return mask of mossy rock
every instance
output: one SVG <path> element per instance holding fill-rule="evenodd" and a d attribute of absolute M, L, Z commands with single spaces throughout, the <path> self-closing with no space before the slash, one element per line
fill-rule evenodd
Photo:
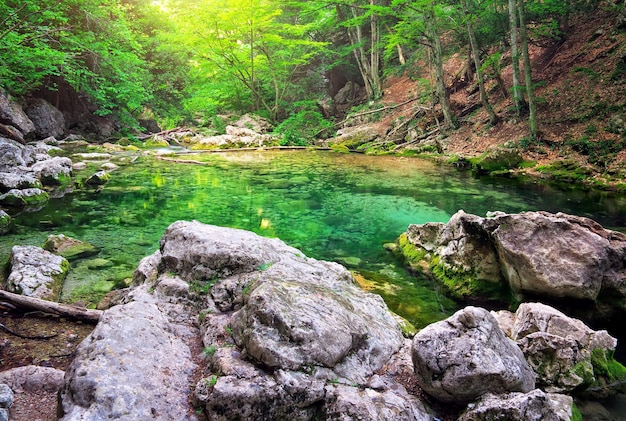
<path fill-rule="evenodd" d="M 523 161 L 520 151 L 514 148 L 506 148 L 501 146 L 486 151 L 477 158 L 472 158 L 469 160 L 477 171 L 481 172 L 490 173 L 497 172 L 502 173 L 518 167 Z"/>
<path fill-rule="evenodd" d="M 162 139 L 157 139 L 153 137 L 151 137 L 144 142 L 146 148 L 153 148 L 168 147 L 170 146 L 168 142 L 166 140 Z"/>
<path fill-rule="evenodd" d="M 418 330 L 413 324 L 403 317 L 393 312 L 391 312 L 392 315 L 397 322 L 402 332 L 403 336 L 410 339 L 414 337 Z"/>
<path fill-rule="evenodd" d="M 330 147 L 332 151 L 340 153 L 344 153 L 346 154 L 350 153 L 350 149 L 344 144 L 331 144 Z"/>
<path fill-rule="evenodd" d="M 557 160 L 550 164 L 536 167 L 536 170 L 548 176 L 557 181 L 568 183 L 575 183 L 587 180 L 594 173 L 593 169 L 588 167 L 579 165 L 578 163 L 572 160 Z"/>
<path fill-rule="evenodd" d="M 52 235 L 48 236 L 43 246 L 45 250 L 52 252 L 65 258 L 70 261 L 71 261 L 86 257 L 93 256 L 99 253 L 99 249 L 90 243 L 84 242 L 61 234 L 59 235 Z"/>
<path fill-rule="evenodd" d="M 397 247 L 394 248 L 396 256 L 397 256 L 404 260 L 409 269 L 415 272 L 423 272 L 428 266 L 426 259 L 428 252 L 424 249 L 420 247 L 417 247 L 410 242 L 405 232 L 398 237 L 396 243 Z"/>
<path fill-rule="evenodd" d="M 88 178 L 84 183 L 85 186 L 100 186 L 106 184 L 110 179 L 110 173 L 106 171 L 102 170 L 97 172 Z"/>
<path fill-rule="evenodd" d="M 0 196 L 0 205 L 11 207 L 32 207 L 44 204 L 49 200 L 49 196 L 47 192 L 37 188 L 28 188 L 30 189 L 18 190 L 14 189 Z"/>
<path fill-rule="evenodd" d="M 618 392 L 622 393 L 626 393 L 626 367 L 614 358 L 614 353 L 610 350 L 598 348 L 591 351 L 591 364 L 593 368 L 593 380 L 585 392 L 593 397 L 604 398 L 612 395 Z"/>
<path fill-rule="evenodd" d="M 432 275 L 446 287 L 452 297 L 463 300 L 472 299 L 493 301 L 500 302 L 511 302 L 511 295 L 509 287 L 504 283 L 499 283 L 481 279 L 472 271 L 468 271 L 452 267 L 441 261 L 440 256 L 434 256 L 430 262 L 430 271 Z"/>

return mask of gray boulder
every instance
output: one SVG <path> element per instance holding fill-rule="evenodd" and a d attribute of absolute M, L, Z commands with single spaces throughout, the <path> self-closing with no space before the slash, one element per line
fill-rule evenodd
<path fill-rule="evenodd" d="M 327 385 L 326 390 L 326 399 L 328 403 L 326 409 L 326 419 L 347 421 L 356 420 L 402 420 L 431 421 L 433 417 L 421 401 L 409 394 L 401 385 L 395 390 L 378 391 L 370 388 L 360 388 L 344 385 Z"/>
<path fill-rule="evenodd" d="M 28 365 L 7 370 L 0 372 L 0 382 L 9 386 L 15 393 L 32 392 L 58 392 L 63 384 L 64 371 L 53 368 L 33 365 Z"/>
<path fill-rule="evenodd" d="M 603 285 L 604 278 L 623 277 L 623 261 L 626 250 L 626 236 L 611 233 L 589 219 L 562 214 L 553 215 L 543 212 L 528 212 L 516 215 L 499 214 L 490 219 L 485 220 L 485 227 L 490 231 L 497 250 L 503 272 L 513 290 L 520 293 L 546 294 L 554 297 L 565 298 L 596 299 Z"/>
<path fill-rule="evenodd" d="M 23 110 L 21 106 L 10 98 L 5 91 L 0 89 L 0 123 L 7 124 L 18 129 L 25 138 L 35 133 L 35 126 Z"/>
<path fill-rule="evenodd" d="M 189 312 L 184 305 L 175 305 L 157 288 L 151 291 L 146 284 L 134 291 L 127 304 L 115 306 L 104 312 L 94 331 L 77 347 L 76 356 L 66 372 L 65 382 L 60 394 L 60 406 L 61 420 L 125 419 L 130 420 L 148 419 L 155 420 L 196 420 L 197 416 L 189 404 L 190 386 L 194 372 L 197 368 L 192 357 L 189 343 L 195 332 Z"/>
<path fill-rule="evenodd" d="M 171 225 L 162 237 L 159 251 L 141 261 L 134 276 L 132 288 L 119 304 L 106 310 L 95 330 L 80 346 L 76 358 L 67 372 L 61 399 L 63 420 L 120 418 L 131 419 L 194 419 L 196 408 L 202 408 L 208 419 L 282 419 L 307 420 L 339 417 L 344 410 L 365 416 L 374 414 L 380 419 L 427 419 L 428 410 L 390 376 L 378 382 L 369 381 L 397 355 L 407 353 L 400 361 L 411 361 L 397 323 L 380 298 L 360 290 L 346 269 L 337 264 L 310 259 L 277 239 L 267 239 L 250 232 L 180 221 Z M 198 339 L 202 339 L 206 364 L 195 366 L 192 352 Z M 188 387 L 195 378 L 193 394 Z M 193 396 L 193 409 L 187 400 Z"/>
<path fill-rule="evenodd" d="M 590 219 L 560 213 L 552 214 L 545 212 L 527 212 L 516 214 L 493 213 L 484 218 L 458 211 L 446 225 L 410 225 L 405 235 L 416 251 L 412 256 L 405 255 L 409 259 L 424 259 L 431 273 L 445 284 L 455 295 L 495 299 L 505 299 L 506 293 L 502 287 L 507 287 L 521 298 L 525 295 L 543 295 L 559 299 L 595 300 L 603 295 L 615 302 L 614 296 L 626 297 L 626 289 L 624 281 L 626 277 L 626 234 L 603 229 L 600 225 Z M 411 263 L 413 267 L 419 267 L 420 261 Z"/>
<path fill-rule="evenodd" d="M 48 193 L 38 188 L 30 188 L 21 190 L 13 189 L 8 191 L 0 196 L 0 205 L 11 207 L 36 207 L 44 204 L 48 201 L 49 197 Z"/>
<path fill-rule="evenodd" d="M 45 100 L 40 98 L 33 98 L 28 103 L 25 109 L 25 112 L 35 126 L 35 133 L 38 138 L 45 138 L 50 136 L 61 137 L 65 131 L 65 120 L 62 112 Z"/>
<path fill-rule="evenodd" d="M 415 373 L 420 386 L 429 394 L 441 402 L 467 404 L 485 393 L 528 392 L 535 387 L 535 376 L 525 359 L 521 351 L 511 339 L 507 338 L 499 327 L 495 318 L 485 309 L 474 307 L 465 307 L 446 320 L 429 325 L 418 333 L 413 339 L 412 352 Z"/>
<path fill-rule="evenodd" d="M 488 394 L 481 398 L 477 403 L 469 405 L 467 410 L 459 417 L 458 421 L 487 421 L 496 420 L 519 421 L 571 421 L 572 415 L 573 399 L 569 396 L 551 393 L 546 393 L 538 389 L 525 393 L 510 393 L 499 395 Z"/>
<path fill-rule="evenodd" d="M 19 190 L 31 188 L 43 188 L 41 183 L 31 172 L 25 172 L 16 171 L 12 172 L 0 172 L 0 192 L 6 192 L 10 190 L 15 189 Z"/>
<path fill-rule="evenodd" d="M 0 421 L 9 421 L 9 408 L 13 405 L 14 399 L 14 394 L 10 387 L 6 384 L 0 382 Z"/>
<path fill-rule="evenodd" d="M 13 140 L 2 137 L 0 137 L 0 171 L 6 172 L 7 171 L 11 171 L 17 167 L 30 165 L 35 162 L 35 152 L 33 148 L 23 145 Z"/>
<path fill-rule="evenodd" d="M 594 331 L 579 320 L 571 318 L 551 307 L 540 303 L 522 303 L 515 314 L 511 336 L 521 348 L 528 362 L 537 375 L 537 385 L 549 392 L 561 393 L 580 392 L 592 386 L 596 395 L 603 397 L 612 393 L 610 385 L 626 381 L 623 371 L 620 377 L 606 368 L 619 365 L 612 356 L 618 342 L 604 330 Z"/>
<path fill-rule="evenodd" d="M 63 281 L 65 278 L 69 269 L 69 264 L 67 260 L 36 246 L 13 246 L 9 262 L 10 266 L 10 273 L 7 279 L 7 290 L 17 293 L 32 297 L 54 301 L 58 301 Z"/>
<path fill-rule="evenodd" d="M 40 161 L 32 165 L 31 169 L 41 181 L 45 185 L 53 185 L 66 184 L 71 181 L 72 169 L 72 161 L 66 157 L 55 157 Z"/>

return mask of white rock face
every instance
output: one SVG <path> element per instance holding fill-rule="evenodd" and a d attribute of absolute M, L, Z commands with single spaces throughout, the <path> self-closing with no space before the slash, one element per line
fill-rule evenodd
<path fill-rule="evenodd" d="M 535 376 L 517 345 L 503 334 L 495 318 L 485 309 L 474 307 L 466 307 L 444 321 L 432 324 L 423 329 L 414 337 L 412 347 L 412 357 L 416 376 L 421 387 L 429 394 L 439 401 L 460 404 L 469 403 L 485 393 L 528 392 L 535 388 Z"/>
<path fill-rule="evenodd" d="M 28 296 L 56 301 L 60 292 L 62 283 L 69 269 L 69 264 L 66 259 L 36 246 L 13 246 L 10 259 L 10 273 L 7 279 L 8 290 Z"/>
<path fill-rule="evenodd" d="M 501 395 L 486 394 L 478 403 L 469 405 L 467 409 L 457 421 L 483 421 L 496 420 L 519 421 L 571 421 L 573 400 L 570 396 L 543 392 L 539 388 L 527 393 L 509 393 Z"/>
<path fill-rule="evenodd" d="M 132 290 L 122 303 L 107 310 L 94 331 L 79 347 L 76 358 L 68 370 L 61 398 L 63 421 L 118 418 L 122 419 L 193 420 L 199 406 L 210 420 L 253 419 L 313 420 L 331 413 L 342 419 L 344 410 L 357 416 L 399 420 L 430 419 L 428 408 L 390 376 L 374 374 L 399 353 L 405 341 L 396 321 L 380 297 L 362 291 L 353 280 L 350 272 L 338 264 L 311 259 L 279 240 L 263 238 L 251 232 L 181 221 L 172 224 L 162 237 L 159 251 L 143 259 L 135 273 Z M 203 340 L 206 361 L 198 368 L 192 357 L 192 343 Z"/>

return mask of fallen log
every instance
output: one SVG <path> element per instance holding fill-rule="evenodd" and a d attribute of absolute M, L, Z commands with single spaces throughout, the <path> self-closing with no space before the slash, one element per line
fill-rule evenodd
<path fill-rule="evenodd" d="M 102 311 L 83 308 L 73 306 L 39 299 L 22 295 L 11 293 L 0 289 L 0 300 L 4 300 L 17 308 L 33 311 L 39 311 L 47 313 L 55 314 L 60 316 L 91 323 L 97 323 L 101 317 Z"/>

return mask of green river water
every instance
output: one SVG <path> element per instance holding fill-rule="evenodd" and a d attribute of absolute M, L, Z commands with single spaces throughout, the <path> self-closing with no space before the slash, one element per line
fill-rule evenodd
<path fill-rule="evenodd" d="M 42 245 L 48 234 L 64 234 L 94 244 L 102 249 L 98 256 L 73 262 L 63 292 L 63 300 L 93 299 L 130 276 L 141 258 L 154 252 L 165 229 L 176 220 L 197 220 L 205 223 L 247 229 L 267 237 L 277 237 L 311 257 L 339 262 L 365 276 L 368 289 L 381 294 L 391 308 L 419 327 L 447 316 L 455 309 L 455 304 L 440 295 L 430 280 L 411 277 L 384 248 L 384 243 L 392 242 L 412 223 L 445 222 L 459 209 L 479 215 L 492 211 L 518 212 L 529 210 L 560 211 L 593 218 L 608 228 L 626 230 L 626 197 L 559 189 L 534 183 L 522 183 L 502 178 L 477 178 L 471 173 L 421 159 L 308 151 L 264 151 L 178 156 L 186 160 L 207 161 L 204 165 L 164 161 L 148 156 L 120 155 L 113 161 L 121 165 L 101 191 L 81 190 L 51 201 L 42 211 L 15 215 L 16 232 L 0 237 L 0 260 L 5 263 L 14 244 Z"/>

